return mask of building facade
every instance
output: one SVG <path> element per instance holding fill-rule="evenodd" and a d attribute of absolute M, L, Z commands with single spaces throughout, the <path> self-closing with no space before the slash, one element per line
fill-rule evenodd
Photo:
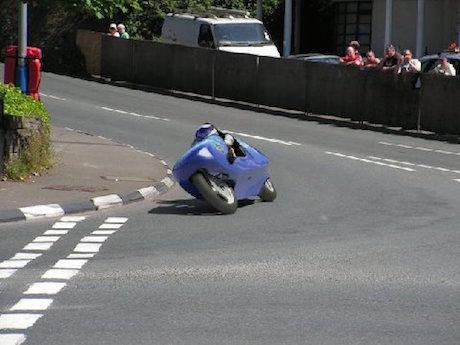
<path fill-rule="evenodd" d="M 343 55 L 346 47 L 351 40 L 358 40 L 361 45 L 361 54 L 370 49 L 375 51 L 377 55 L 383 56 L 385 45 L 390 43 L 400 50 L 408 48 L 417 56 L 437 53 L 445 49 L 453 42 L 460 43 L 460 0 L 332 0 L 330 15 L 330 20 L 323 22 L 333 26 L 333 30 L 329 30 L 327 40 L 331 43 L 325 52 Z M 310 40 L 311 30 L 305 30 L 303 25 L 296 25 L 296 19 L 307 20 L 312 17 L 307 8 L 307 0 L 294 0 L 295 17 L 294 22 L 294 52 L 308 52 L 308 46 L 302 46 L 302 42 Z"/>

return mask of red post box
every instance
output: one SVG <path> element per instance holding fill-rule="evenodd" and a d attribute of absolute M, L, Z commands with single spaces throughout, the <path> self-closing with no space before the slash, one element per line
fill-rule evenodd
<path fill-rule="evenodd" d="M 26 47 L 26 57 L 25 61 L 27 70 L 27 93 L 36 99 L 39 99 L 39 93 L 38 93 L 41 75 L 41 61 L 42 53 L 40 48 L 32 47 Z M 5 57 L 4 82 L 6 84 L 15 84 L 17 63 L 17 46 L 8 46 L 5 50 L 6 59 Z"/>

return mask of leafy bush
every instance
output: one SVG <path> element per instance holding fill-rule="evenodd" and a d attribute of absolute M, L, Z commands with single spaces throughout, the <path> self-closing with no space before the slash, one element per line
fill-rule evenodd
<path fill-rule="evenodd" d="M 34 116 L 40 117 L 44 126 L 45 131 L 37 134 L 31 138 L 28 144 L 27 150 L 21 153 L 17 159 L 5 163 L 4 170 L 4 177 L 13 180 L 21 180 L 29 176 L 33 173 L 37 174 L 41 171 L 51 167 L 53 158 L 53 153 L 50 141 L 50 122 L 49 115 L 44 106 L 41 102 L 21 93 L 20 89 L 10 85 L 0 84 L 0 97 L 4 102 L 4 112 L 9 115 L 29 117 Z"/>
<path fill-rule="evenodd" d="M 5 114 L 13 115 L 18 116 L 39 116 L 44 124 L 49 133 L 49 115 L 41 101 L 36 100 L 29 96 L 23 94 L 20 89 L 11 85 L 0 84 L 0 96 L 4 101 L 4 110 Z"/>

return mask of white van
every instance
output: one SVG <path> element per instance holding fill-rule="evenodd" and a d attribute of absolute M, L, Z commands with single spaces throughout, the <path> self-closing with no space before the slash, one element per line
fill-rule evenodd
<path fill-rule="evenodd" d="M 166 43 L 198 47 L 214 48 L 223 51 L 273 57 L 280 57 L 279 52 L 270 37 L 262 22 L 256 19 L 249 17 L 248 13 L 236 10 L 216 9 L 212 9 L 204 13 L 171 13 L 167 15 L 163 23 L 160 41 Z"/>

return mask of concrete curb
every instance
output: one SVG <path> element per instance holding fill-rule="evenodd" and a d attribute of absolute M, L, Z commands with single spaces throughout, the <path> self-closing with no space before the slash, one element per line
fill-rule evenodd
<path fill-rule="evenodd" d="M 69 214 L 81 213 L 91 211 L 96 211 L 124 205 L 143 200 L 151 200 L 160 195 L 165 193 L 174 185 L 174 181 L 170 177 L 166 177 L 160 182 L 156 183 L 151 186 L 126 194 L 112 194 L 95 197 L 83 202 L 74 202 L 59 204 L 38 205 L 7 210 L 0 210 L 0 222 L 11 222 L 44 218 L 49 218 L 58 217 Z"/>
<path fill-rule="evenodd" d="M 166 175 L 161 181 L 149 186 L 130 192 L 124 192 L 120 194 L 111 194 L 94 197 L 88 200 L 67 202 L 60 204 L 53 203 L 53 204 L 29 206 L 16 209 L 0 209 L 0 223 L 12 222 L 45 218 L 52 218 L 70 214 L 80 213 L 92 211 L 96 211 L 129 204 L 134 202 L 146 200 L 152 200 L 168 191 L 176 183 L 172 178 L 172 170 L 165 161 L 160 160 L 166 171 Z M 157 157 L 154 155 L 137 149 L 131 145 L 118 143 L 141 153 L 144 153 L 150 157 Z M 86 135 L 94 136 L 93 134 L 69 128 L 65 129 Z M 99 138 L 117 142 L 111 139 L 99 136 Z"/>

